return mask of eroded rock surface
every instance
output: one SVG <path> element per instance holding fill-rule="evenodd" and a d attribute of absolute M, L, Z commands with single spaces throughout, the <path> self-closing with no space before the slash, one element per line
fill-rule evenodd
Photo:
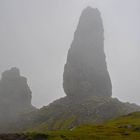
<path fill-rule="evenodd" d="M 64 71 L 64 75 L 63 77 L 64 81 L 63 84 L 64 90 L 67 96 L 77 96 L 75 95 L 81 96 L 85 95 L 86 96 L 92 95 L 101 96 L 111 96 L 112 94 L 112 87 L 111 82 L 107 68 L 105 56 L 104 51 L 104 34 L 103 25 L 100 13 L 98 9 L 94 9 L 89 7 L 82 12 L 79 22 L 78 26 L 74 35 L 74 39 L 68 53 L 67 60 Z"/>
<path fill-rule="evenodd" d="M 0 125 L 1 123 L 5 124 L 9 124 L 8 123 L 16 120 L 20 114 L 34 110 L 34 108 L 31 104 L 31 91 L 27 83 L 27 79 L 24 77 L 20 75 L 20 73 L 19 69 L 15 68 L 11 68 L 11 69 L 6 71 L 2 73 L 2 77 L 0 81 Z"/>

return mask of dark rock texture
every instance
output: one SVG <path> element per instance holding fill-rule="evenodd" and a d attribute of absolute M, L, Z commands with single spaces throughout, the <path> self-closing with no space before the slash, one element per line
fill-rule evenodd
<path fill-rule="evenodd" d="M 20 76 L 20 72 L 19 69 L 15 68 L 11 68 L 11 69 L 6 71 L 2 73 L 2 77 L 0 81 L 0 124 L 4 123 L 3 124 L 11 122 L 17 119 L 20 114 L 34 110 L 34 108 L 31 104 L 31 91 L 27 83 L 27 79 L 24 77 Z"/>
<path fill-rule="evenodd" d="M 80 19 L 77 29 L 75 33 L 74 40 L 68 53 L 67 64 L 66 62 L 64 73 L 64 81 L 63 85 L 67 96 L 63 98 L 57 100 L 45 107 L 44 107 L 37 111 L 27 116 L 28 117 L 24 116 L 21 122 L 25 122 L 31 130 L 38 131 L 40 132 L 45 130 L 72 129 L 77 126 L 84 124 L 92 123 L 97 124 L 117 117 L 121 115 L 128 114 L 128 113 L 140 110 L 140 107 L 134 104 L 123 103 L 118 100 L 111 97 L 112 93 L 112 88 L 110 79 L 106 64 L 104 50 L 104 46 L 103 27 L 101 18 L 100 13 L 97 9 L 93 9 L 88 7 L 83 12 Z M 26 121 L 29 118 L 30 121 L 26 122 Z"/>
<path fill-rule="evenodd" d="M 63 79 L 64 79 L 63 85 L 65 93 L 69 96 L 73 96 L 77 95 L 80 96 L 84 95 L 88 96 L 90 95 L 105 96 L 111 96 L 112 94 L 112 87 L 111 82 L 107 68 L 104 51 L 104 33 L 102 21 L 100 14 L 100 12 L 96 9 L 95 9 L 88 7 L 83 11 L 76 31 L 74 37 L 71 47 L 69 50 L 67 58 L 67 62 L 65 66 Z"/>
<path fill-rule="evenodd" d="M 0 134 L 0 140 L 32 140 L 30 138 L 23 134 Z"/>

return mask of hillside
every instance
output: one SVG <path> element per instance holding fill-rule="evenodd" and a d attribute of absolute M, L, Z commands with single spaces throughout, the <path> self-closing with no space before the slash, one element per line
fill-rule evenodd
<path fill-rule="evenodd" d="M 140 112 L 135 112 L 118 118 L 99 125 L 83 125 L 79 127 L 75 128 L 71 130 L 55 131 L 48 131 L 43 125 L 39 128 L 35 130 L 31 130 L 23 134 L 6 134 L 0 135 L 0 139 L 5 140 L 15 140 L 20 138 L 22 140 L 139 140 L 140 138 Z"/>
<path fill-rule="evenodd" d="M 30 114 L 28 114 L 24 116 L 22 116 L 21 122 L 25 122 L 27 123 L 22 126 L 22 128 L 27 129 L 37 128 L 37 130 L 43 131 L 42 126 L 49 130 L 69 130 L 74 128 L 83 124 L 100 124 L 108 120 L 116 118 L 122 115 L 127 114 L 135 110 L 135 111 L 140 109 L 137 105 L 128 103 L 123 103 L 118 100 L 119 99 L 111 98 L 106 98 L 96 97 L 94 96 L 89 98 L 77 100 L 78 99 L 71 99 L 67 97 L 57 100 L 52 103 L 48 106 L 44 107 L 37 111 Z M 30 121 L 25 121 L 28 120 Z"/>
<path fill-rule="evenodd" d="M 43 126 L 39 128 L 40 133 L 41 132 L 44 132 L 49 136 L 47 137 L 51 140 L 55 139 L 66 140 L 64 139 L 71 140 L 78 140 L 76 139 L 85 140 L 106 140 L 139 140 L 140 138 L 140 112 L 136 112 L 118 118 L 107 122 L 99 125 L 84 125 L 73 129 L 69 131 L 65 131 L 47 132 L 47 129 L 46 132 L 45 131 L 45 127 Z M 34 132 L 39 132 L 36 130 L 34 130 Z"/>
<path fill-rule="evenodd" d="M 120 117 L 114 120 L 108 122 L 101 125 L 85 125 L 72 130 L 73 131 L 63 132 L 54 132 L 56 133 L 51 132 L 50 135 L 50 140 L 52 139 L 52 140 L 56 138 L 54 137 L 61 137 L 62 140 L 66 139 L 69 140 L 78 140 L 76 139 L 85 140 L 139 140 L 140 138 L 140 112 L 136 112 L 125 116 Z"/>

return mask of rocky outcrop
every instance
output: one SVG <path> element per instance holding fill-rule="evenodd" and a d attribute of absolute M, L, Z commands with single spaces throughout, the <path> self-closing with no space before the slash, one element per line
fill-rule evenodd
<path fill-rule="evenodd" d="M 8 123 L 16 120 L 20 114 L 34 110 L 34 108 L 31 104 L 31 91 L 27 83 L 27 79 L 26 78 L 21 76 L 20 73 L 19 69 L 15 68 L 11 68 L 11 69 L 6 71 L 2 73 L 2 77 L 0 81 L 0 124 L 2 124 L 2 123 L 6 125 Z"/>
<path fill-rule="evenodd" d="M 0 134 L 0 140 L 29 140 L 30 138 L 24 134 Z"/>
<path fill-rule="evenodd" d="M 31 130 L 40 132 L 44 130 L 59 130 L 72 129 L 78 126 L 85 124 L 100 124 L 106 121 L 119 117 L 119 116 L 128 114 L 139 110 L 140 112 L 140 107 L 134 104 L 127 103 L 123 103 L 116 99 L 110 97 L 106 98 L 102 98 L 97 96 L 93 96 L 93 97 L 86 98 L 82 100 L 78 98 L 72 97 L 71 98 L 67 97 L 62 98 L 55 101 L 48 106 L 42 108 L 38 111 L 31 114 L 30 115 L 30 119 L 31 121 L 26 122 L 26 123 L 30 129 Z M 28 120 L 29 116 L 25 116 L 27 117 L 24 117 L 24 120 Z"/>
<path fill-rule="evenodd" d="M 64 85 L 64 90 L 67 96 L 63 98 L 59 99 L 55 101 L 49 105 L 26 115 L 22 115 L 18 123 L 19 125 L 16 130 L 26 130 L 27 128 L 34 131 L 38 130 L 42 132 L 47 129 L 49 130 L 68 129 L 72 129 L 77 126 L 84 124 L 92 123 L 94 124 L 101 123 L 108 120 L 118 117 L 118 116 L 127 114 L 131 112 L 138 111 L 140 110 L 140 107 L 134 104 L 123 103 L 118 100 L 111 97 L 112 93 L 112 87 L 111 82 L 107 68 L 104 51 L 104 38 L 102 21 L 99 10 L 88 7 L 83 12 L 81 16 L 77 29 L 75 33 L 73 42 L 69 50 L 67 60 L 64 71 L 64 80 L 63 87 Z M 9 84 L 4 84 L 10 86 L 3 89 L 7 92 L 1 92 L 4 93 L 9 93 L 6 99 L 9 97 L 15 101 L 15 98 L 20 100 L 22 94 L 24 97 L 24 102 L 18 103 L 13 103 L 13 104 L 9 101 L 11 106 L 14 106 L 13 110 L 18 110 L 15 106 L 19 106 L 21 109 L 26 108 L 25 105 L 26 104 L 30 105 L 30 91 L 24 79 L 20 77 L 21 80 L 12 80 Z M 14 77 L 19 77 L 18 71 L 16 69 L 16 73 Z M 13 85 L 13 81 L 17 84 L 14 84 L 17 88 L 10 88 L 14 86 Z M 6 89 L 17 89 L 12 92 Z M 13 131 L 13 127 L 9 129 Z M 2 76 L 4 77 L 7 72 Z M 5 78 L 2 78 L 2 82 Z M 20 82 L 23 83 L 25 84 L 20 84 Z M 10 81 L 8 80 L 6 83 Z"/>
<path fill-rule="evenodd" d="M 140 107 L 134 104 L 123 103 L 118 100 L 111 97 L 112 93 L 112 87 L 111 82 L 107 68 L 104 51 L 104 38 L 102 21 L 99 10 L 95 9 L 89 7 L 84 10 L 82 14 L 76 31 L 74 37 L 74 39 L 68 53 L 67 62 L 65 66 L 64 73 L 64 80 L 63 87 L 64 85 L 64 90 L 67 96 L 63 98 L 57 100 L 52 103 L 48 106 L 44 107 L 37 111 L 31 114 L 30 115 L 30 121 L 26 122 L 28 120 L 29 116 L 25 116 L 21 122 L 25 121 L 27 125 L 35 130 L 41 131 L 43 127 L 44 128 L 50 130 L 67 129 L 71 129 L 82 124 L 92 123 L 97 124 L 117 117 L 121 115 L 128 114 L 128 113 L 140 110 Z"/>
<path fill-rule="evenodd" d="M 93 95 L 100 96 L 111 96 L 112 94 L 112 87 L 111 82 L 107 68 L 105 56 L 104 51 L 104 33 L 102 21 L 100 13 L 98 9 L 94 9 L 89 7 L 83 11 L 76 31 L 74 35 L 74 39 L 68 53 L 67 60 L 67 62 L 65 66 L 63 78 L 64 80 L 63 84 L 64 90 L 67 96 L 74 96 L 78 95 L 79 97 L 84 95 L 85 96 Z"/>

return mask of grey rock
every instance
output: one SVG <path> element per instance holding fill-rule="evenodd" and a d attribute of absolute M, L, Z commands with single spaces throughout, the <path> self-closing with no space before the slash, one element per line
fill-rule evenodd
<path fill-rule="evenodd" d="M 11 68 L 11 69 L 6 71 L 2 73 L 2 77 L 0 81 L 0 124 L 3 123 L 5 124 L 13 121 L 17 119 L 20 114 L 34 110 L 34 108 L 31 104 L 31 91 L 27 83 L 27 79 L 25 77 L 21 76 L 20 77 L 20 73 L 19 69 L 15 68 Z"/>
<path fill-rule="evenodd" d="M 75 95 L 82 96 L 89 96 L 93 95 L 102 96 L 111 96 L 112 94 L 112 86 L 109 74 L 107 69 L 106 60 L 104 52 L 104 34 L 103 25 L 100 13 L 98 9 L 94 9 L 89 7 L 83 11 L 79 21 L 78 26 L 74 35 L 74 39 L 68 52 L 67 61 L 65 65 L 63 78 L 64 80 L 63 85 L 66 95 L 71 96 L 77 96 Z"/>

